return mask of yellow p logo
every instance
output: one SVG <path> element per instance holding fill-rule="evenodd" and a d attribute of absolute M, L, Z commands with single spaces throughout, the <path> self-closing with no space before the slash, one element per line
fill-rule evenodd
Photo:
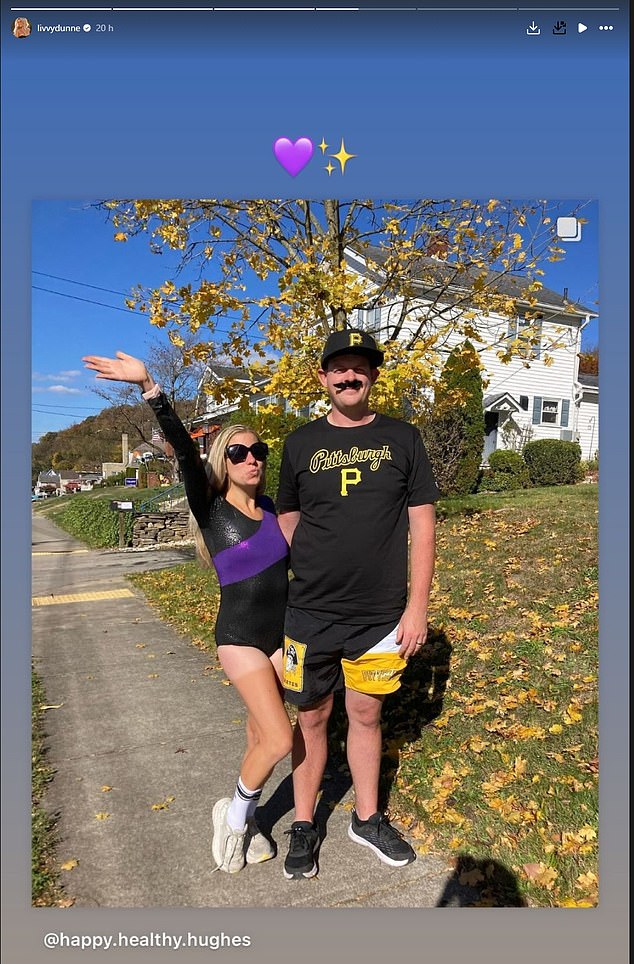
<path fill-rule="evenodd" d="M 349 345 L 352 346 L 362 344 L 363 340 L 362 335 L 357 332 L 351 332 L 349 336 Z"/>
<path fill-rule="evenodd" d="M 348 496 L 348 487 L 352 485 L 356 485 L 360 483 L 361 479 L 361 470 L 354 468 L 356 469 L 341 469 L 341 496 Z"/>

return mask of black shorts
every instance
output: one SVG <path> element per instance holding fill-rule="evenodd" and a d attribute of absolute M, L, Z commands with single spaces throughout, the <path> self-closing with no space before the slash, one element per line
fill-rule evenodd
<path fill-rule="evenodd" d="M 317 616 L 304 610 L 288 607 L 286 616 L 283 661 L 283 681 L 285 700 L 300 707 L 307 707 L 320 701 L 342 687 L 369 694 L 384 695 L 398 689 L 406 660 L 399 656 L 395 637 L 398 621 L 369 625 L 345 624 Z"/>

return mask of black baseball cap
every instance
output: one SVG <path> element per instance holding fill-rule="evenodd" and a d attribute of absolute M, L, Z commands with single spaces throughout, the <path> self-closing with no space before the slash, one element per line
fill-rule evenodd
<path fill-rule="evenodd" d="M 383 364 L 384 354 L 378 347 L 373 337 L 365 331 L 352 329 L 346 329 L 332 333 L 328 338 L 322 354 L 321 365 L 324 370 L 329 360 L 338 355 L 349 354 L 358 354 L 368 358 L 372 367 L 377 368 Z"/>

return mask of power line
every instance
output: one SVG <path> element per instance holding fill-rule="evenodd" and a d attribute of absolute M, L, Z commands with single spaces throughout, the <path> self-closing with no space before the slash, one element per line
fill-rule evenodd
<path fill-rule="evenodd" d="M 94 289 L 126 297 L 126 292 L 107 288 L 88 283 L 62 277 L 34 270 L 32 273 L 44 277 L 64 282 Z"/>
<path fill-rule="evenodd" d="M 35 285 L 33 285 L 32 289 L 78 301 L 119 311 L 129 314 L 131 313 L 148 318 L 148 313 L 124 307 L 110 305 L 90 299 L 79 296 L 61 292 Z M 247 341 L 257 342 L 262 340 L 261 338 L 244 335 Z M 222 334 L 229 334 L 231 329 L 226 329 L 216 328 L 215 332 Z M 70 283 L 84 284 L 80 282 L 72 282 Z M 228 316 L 224 316 L 229 320 L 233 320 Z M 243 319 L 235 317 L 235 321 Z M 109 289 L 100 289 L 104 291 Z"/>
<path fill-rule="evenodd" d="M 98 412 L 102 410 L 102 409 L 94 406 L 90 407 L 82 406 L 68 406 L 68 411 L 94 411 Z M 34 404 L 43 409 L 47 409 L 59 407 L 54 405 L 49 405 L 45 403 L 35 402 Z"/>
<path fill-rule="evenodd" d="M 71 418 L 76 417 L 76 413 L 65 411 L 54 411 L 48 410 L 44 411 L 40 411 L 36 408 L 31 409 L 34 413 L 49 416 L 59 416 L 67 418 Z"/>
<path fill-rule="evenodd" d="M 119 306 L 110 305 L 67 293 L 60 292 L 34 285 L 33 284 L 32 289 L 79 301 L 86 303 L 108 308 L 128 313 L 132 313 L 140 315 L 144 315 L 145 313 L 128 308 L 123 308 Z"/>

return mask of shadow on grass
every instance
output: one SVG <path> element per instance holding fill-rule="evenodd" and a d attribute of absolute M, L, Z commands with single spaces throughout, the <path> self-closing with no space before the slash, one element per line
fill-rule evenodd
<path fill-rule="evenodd" d="M 441 907 L 524 907 L 528 906 L 519 889 L 516 877 L 511 871 L 498 861 L 486 858 L 475 858 L 467 853 L 457 854 L 454 872 L 447 882 L 436 906 Z"/>

